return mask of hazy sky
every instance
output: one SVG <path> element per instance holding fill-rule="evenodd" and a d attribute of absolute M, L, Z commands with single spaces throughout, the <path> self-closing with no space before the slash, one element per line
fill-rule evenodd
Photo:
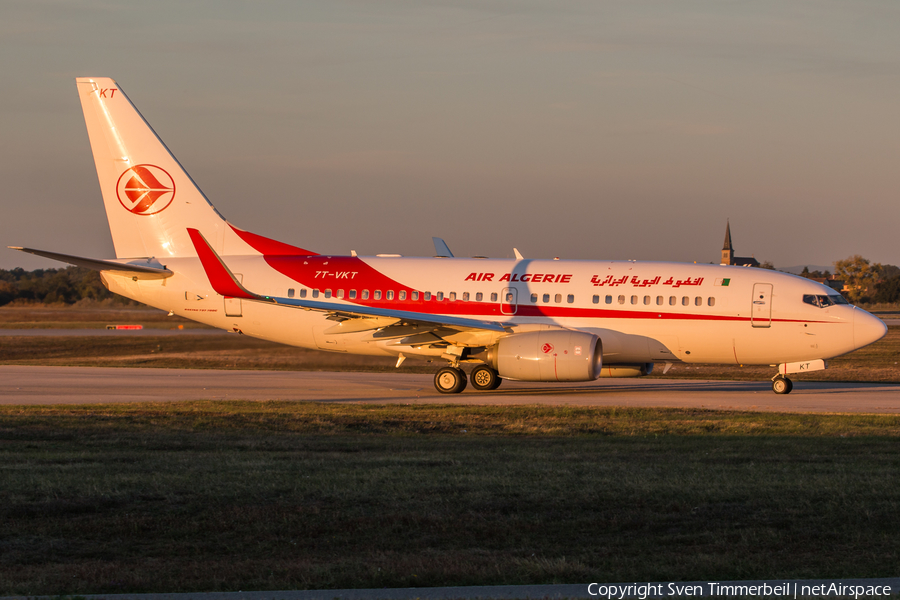
<path fill-rule="evenodd" d="M 781 265 L 826 264 L 857 253 L 879 262 L 899 264 L 900 180 L 900 2 L 886 1 L 489 1 L 201 1 L 3 0 L 0 4 L 0 208 L 0 243 L 108 258 L 113 251 L 73 78 L 104 75 L 115 78 L 222 214 L 239 227 L 323 253 L 433 255 L 431 236 L 444 237 L 456 255 L 511 256 L 514 245 L 527 257 L 717 261 L 729 217 L 737 252 Z M 0 268 L 59 265 L 3 248 Z"/>

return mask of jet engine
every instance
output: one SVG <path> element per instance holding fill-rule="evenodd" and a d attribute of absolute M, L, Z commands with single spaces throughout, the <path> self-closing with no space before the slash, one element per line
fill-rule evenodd
<path fill-rule="evenodd" d="M 485 361 L 496 369 L 502 378 L 526 381 L 588 381 L 597 379 L 601 375 L 602 359 L 602 344 L 597 336 L 586 332 L 562 330 L 541 330 L 510 335 L 500 339 L 497 345 L 486 351 Z"/>

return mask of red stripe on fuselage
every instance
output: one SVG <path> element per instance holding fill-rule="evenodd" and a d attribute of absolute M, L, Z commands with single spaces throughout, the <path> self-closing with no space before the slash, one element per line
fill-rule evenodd
<path fill-rule="evenodd" d="M 251 299 L 256 298 L 248 294 L 237 285 L 219 258 L 213 251 L 198 230 L 189 228 L 187 230 L 206 274 L 213 288 L 218 294 L 228 297 Z"/>
<path fill-rule="evenodd" d="M 253 233 L 239 229 L 229 223 L 229 225 L 236 234 L 245 242 L 259 252 L 266 256 L 316 256 L 316 253 Z"/>

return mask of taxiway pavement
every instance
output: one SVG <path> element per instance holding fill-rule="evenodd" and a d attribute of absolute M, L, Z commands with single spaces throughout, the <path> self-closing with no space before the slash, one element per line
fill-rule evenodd
<path fill-rule="evenodd" d="M 283 400 L 333 402 L 503 405 L 518 404 L 686 407 L 725 410 L 812 412 L 900 413 L 900 385 L 877 383 L 841 383 L 796 381 L 790 395 L 775 395 L 768 381 L 751 382 L 656 379 L 604 379 L 587 383 L 541 384 L 507 381 L 495 392 L 478 392 L 469 387 L 460 395 L 443 395 L 435 392 L 432 375 L 402 373 L 313 372 L 25 366 L 0 366 L 0 404 L 73 404 L 194 400 Z"/>

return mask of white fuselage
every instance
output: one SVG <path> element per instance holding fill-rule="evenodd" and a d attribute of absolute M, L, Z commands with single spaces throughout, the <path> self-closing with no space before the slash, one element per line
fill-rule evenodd
<path fill-rule="evenodd" d="M 886 330 L 881 320 L 851 305 L 815 306 L 803 301 L 804 295 L 836 294 L 820 283 L 784 273 L 755 268 L 657 262 L 318 256 L 226 256 L 222 259 L 245 287 L 260 295 L 316 299 L 353 306 L 383 307 L 401 311 L 467 317 L 500 322 L 512 333 L 550 326 L 591 332 L 602 340 L 604 365 L 655 362 L 774 364 L 831 358 L 848 352 L 881 338 Z M 133 299 L 212 326 L 294 346 L 360 354 L 440 356 L 444 348 L 426 343 L 400 345 L 396 339 L 380 339 L 370 331 L 344 333 L 324 313 L 291 307 L 217 296 L 197 258 L 170 258 L 166 266 L 176 274 L 168 279 L 136 280 L 104 272 L 104 279 L 111 290 Z M 495 332 L 463 333 L 451 341 L 466 347 L 488 346 L 497 340 Z"/>

